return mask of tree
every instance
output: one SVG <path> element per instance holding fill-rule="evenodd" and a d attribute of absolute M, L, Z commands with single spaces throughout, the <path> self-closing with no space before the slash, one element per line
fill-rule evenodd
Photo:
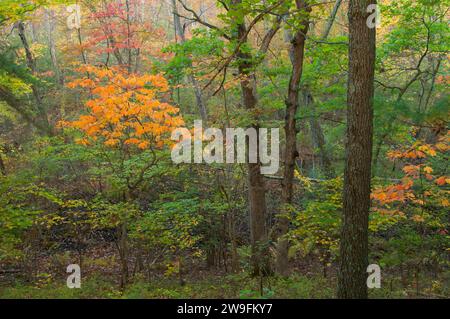
<path fill-rule="evenodd" d="M 338 298 L 367 298 L 366 272 L 368 264 L 368 229 L 371 187 L 371 173 L 373 134 L 373 108 L 376 43 L 376 29 L 368 27 L 367 22 L 369 15 L 367 11 L 369 5 L 377 2 L 372 0 L 351 0 L 349 6 L 349 66 L 348 89 L 347 131 L 346 160 L 344 178 L 343 211 L 343 222 L 340 247 L 340 265 L 338 279 Z"/>
<path fill-rule="evenodd" d="M 162 75 L 144 75 L 132 74 L 120 67 L 114 67 L 110 69 L 86 65 L 79 68 L 79 71 L 89 75 L 73 81 L 67 85 L 73 88 L 78 87 L 89 90 L 92 98 L 85 103 L 90 114 L 80 116 L 78 120 L 71 122 L 62 122 L 61 125 L 78 129 L 84 133 L 84 137 L 78 141 L 85 145 L 99 143 L 116 151 L 119 155 L 107 157 L 113 173 L 119 178 L 124 186 L 123 201 L 134 201 L 135 193 L 144 180 L 146 172 L 156 164 L 159 159 L 155 151 L 162 148 L 170 143 L 169 136 L 173 130 L 184 124 L 182 118 L 178 116 L 178 109 L 168 104 L 158 100 L 158 94 L 168 91 L 168 83 Z M 125 286 L 128 281 L 128 270 L 127 219 L 123 219 L 118 228 L 120 236 L 118 247 L 122 268 L 121 287 Z M 150 157 L 144 165 L 132 165 L 126 169 L 128 161 L 134 162 L 133 153 L 150 150 Z"/>
<path fill-rule="evenodd" d="M 167 103 L 160 102 L 157 95 L 166 92 L 168 88 L 168 83 L 162 75 L 140 75 L 121 72 L 121 68 L 101 68 L 87 65 L 79 68 L 80 72 L 88 72 L 90 76 L 75 80 L 67 85 L 73 88 L 80 87 L 89 90 L 94 97 L 85 103 L 90 114 L 81 116 L 77 121 L 61 123 L 82 130 L 86 135 L 80 142 L 86 145 L 93 141 L 99 140 L 108 146 L 126 149 L 133 145 L 142 150 L 160 148 L 167 144 L 168 135 L 176 128 L 184 124 L 183 120 L 177 115 L 179 110 Z"/>
<path fill-rule="evenodd" d="M 215 69 L 216 70 L 209 83 L 210 85 L 218 75 L 223 73 L 224 77 L 218 92 L 226 80 L 227 70 L 232 64 L 236 65 L 238 78 L 242 96 L 242 106 L 245 111 L 252 115 L 249 121 L 249 126 L 255 128 L 258 133 L 260 128 L 258 114 L 258 99 L 256 89 L 256 68 L 263 59 L 257 58 L 266 54 L 272 40 L 280 28 L 281 19 L 276 19 L 272 26 L 262 38 L 261 45 L 256 49 L 252 47 L 249 35 L 257 23 L 261 21 L 271 12 L 275 11 L 287 3 L 283 0 L 260 3 L 260 1 L 251 1 L 247 2 L 242 0 L 218 1 L 225 11 L 221 18 L 226 25 L 222 28 L 206 22 L 193 10 L 186 5 L 184 1 L 178 0 L 182 7 L 194 17 L 188 19 L 197 22 L 216 32 L 230 43 L 229 47 L 231 52 Z M 254 275 L 264 275 L 270 272 L 268 245 L 268 233 L 266 225 L 267 210 L 265 182 L 261 170 L 260 152 L 257 153 L 257 163 L 247 163 L 248 177 L 248 189 L 250 224 L 250 233 L 252 249 L 252 266 Z M 245 20 L 254 17 L 249 23 Z"/>
<path fill-rule="evenodd" d="M 305 49 L 305 42 L 309 27 L 309 16 L 311 8 L 306 1 L 296 0 L 296 7 L 299 12 L 299 27 L 291 41 L 290 55 L 292 66 L 292 72 L 287 94 L 286 105 L 285 134 L 286 136 L 284 177 L 282 195 L 282 213 L 279 218 L 278 223 L 278 241 L 276 265 L 277 272 L 282 275 L 287 275 L 289 269 L 288 260 L 288 241 L 285 237 L 289 229 L 289 219 L 287 215 L 289 210 L 288 206 L 292 204 L 293 194 L 293 185 L 296 160 L 298 158 L 297 141 L 297 135 L 298 131 L 296 118 L 299 105 L 299 95 L 301 78 L 302 78 Z"/>

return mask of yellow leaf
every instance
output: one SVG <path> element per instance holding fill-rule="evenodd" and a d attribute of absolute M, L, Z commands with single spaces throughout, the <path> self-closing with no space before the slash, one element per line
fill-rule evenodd
<path fill-rule="evenodd" d="M 433 169 L 432 168 L 427 166 L 427 167 L 424 168 L 424 172 L 429 173 L 427 174 L 431 174 L 433 171 Z"/>

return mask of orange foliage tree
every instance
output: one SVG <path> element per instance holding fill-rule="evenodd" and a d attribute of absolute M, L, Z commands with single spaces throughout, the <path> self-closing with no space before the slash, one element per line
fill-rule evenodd
<path fill-rule="evenodd" d="M 160 74 L 155 75 L 130 73 L 120 67 L 98 67 L 90 65 L 84 65 L 78 70 L 87 76 L 75 80 L 67 85 L 72 88 L 79 88 L 89 93 L 89 98 L 85 104 L 87 108 L 87 114 L 80 116 L 77 120 L 70 122 L 61 122 L 62 126 L 74 128 L 82 131 L 84 136 L 78 142 L 84 145 L 100 145 L 111 170 L 112 178 L 121 182 L 113 183 L 116 187 L 113 192 L 125 200 L 134 199 L 138 188 L 147 177 L 146 173 L 158 163 L 158 158 L 156 150 L 162 150 L 171 143 L 170 136 L 172 130 L 184 124 L 177 108 L 163 101 L 164 95 L 169 89 L 167 80 Z M 117 230 L 119 237 L 117 247 L 120 258 L 121 270 L 121 284 L 122 288 L 128 281 L 128 224 L 136 220 L 137 214 L 126 205 L 125 209 L 120 209 L 110 216 L 117 224 Z"/>
<path fill-rule="evenodd" d="M 433 144 L 429 144 L 418 141 L 411 146 L 401 150 L 395 150 L 388 153 L 389 159 L 402 165 L 403 178 L 397 183 L 376 188 L 371 195 L 375 205 L 374 209 L 380 213 L 389 215 L 408 216 L 413 222 L 420 223 L 428 222 L 442 229 L 446 229 L 440 223 L 436 223 L 435 217 L 432 212 L 436 211 L 438 207 L 445 210 L 450 206 L 448 200 L 450 177 L 443 175 L 446 171 L 438 170 L 432 167 L 443 167 L 440 162 L 446 161 L 446 155 L 450 149 L 450 131 L 445 135 L 439 137 L 437 143 Z"/>
<path fill-rule="evenodd" d="M 158 95 L 168 92 L 168 83 L 162 74 L 148 75 L 128 74 L 117 67 L 109 68 L 104 68 L 86 65 L 81 67 L 78 71 L 88 73 L 88 77 L 77 79 L 67 85 L 72 88 L 81 88 L 89 90 L 91 97 L 85 104 L 88 110 L 88 114 L 80 116 L 78 120 L 71 122 L 64 122 L 64 126 L 76 128 L 84 132 L 85 137 L 78 142 L 87 145 L 99 141 L 110 147 L 148 149 L 162 148 L 170 142 L 169 136 L 172 130 L 184 124 L 183 120 L 179 114 L 179 109 L 160 100 Z"/>

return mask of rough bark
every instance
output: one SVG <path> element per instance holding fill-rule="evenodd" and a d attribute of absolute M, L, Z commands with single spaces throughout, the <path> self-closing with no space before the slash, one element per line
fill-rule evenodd
<path fill-rule="evenodd" d="M 373 109 L 375 50 L 376 28 L 369 28 L 366 23 L 368 17 L 367 8 L 370 4 L 377 3 L 373 0 L 351 0 L 348 13 L 350 34 L 349 45 L 349 64 L 347 130 L 346 163 L 344 177 L 343 210 L 343 222 L 340 247 L 340 269 L 338 277 L 338 298 L 366 299 L 368 294 L 367 288 L 368 244 L 368 220 L 370 205 L 372 152 L 373 140 Z"/>
<path fill-rule="evenodd" d="M 288 258 L 288 241 L 285 237 L 289 229 L 289 225 L 290 221 L 287 215 L 289 211 L 288 206 L 292 204 L 293 194 L 293 185 L 296 160 L 298 156 L 297 145 L 297 133 L 298 135 L 296 116 L 299 103 L 299 88 L 303 70 L 305 43 L 309 25 L 309 21 L 305 19 L 291 41 L 291 50 L 290 55 L 293 68 L 288 89 L 288 95 L 286 101 L 285 135 L 286 135 L 284 176 L 282 190 L 282 205 L 281 214 L 278 219 L 278 229 L 277 233 L 278 237 L 276 265 L 277 272 L 281 275 L 287 275 L 289 271 Z M 306 2 L 302 0 L 296 0 L 297 10 L 304 10 L 309 13 L 311 10 L 307 6 Z"/>

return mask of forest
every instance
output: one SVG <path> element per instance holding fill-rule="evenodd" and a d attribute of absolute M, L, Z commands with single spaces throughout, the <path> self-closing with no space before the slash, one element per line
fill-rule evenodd
<path fill-rule="evenodd" d="M 450 175 L 448 163 L 450 147 L 449 112 L 450 0 L 346 0 L 0 0 L 0 299 L 448 299 L 450 295 Z"/>

